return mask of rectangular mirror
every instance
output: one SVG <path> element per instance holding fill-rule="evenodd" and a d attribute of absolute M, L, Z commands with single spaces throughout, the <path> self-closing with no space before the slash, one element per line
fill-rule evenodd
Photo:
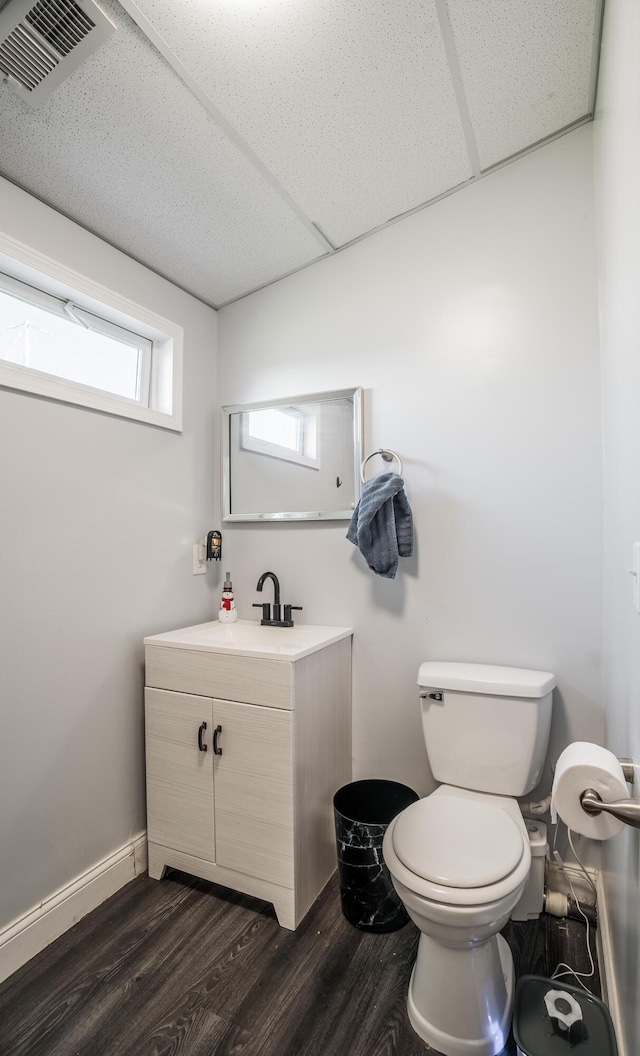
<path fill-rule="evenodd" d="M 223 514 L 224 521 L 257 521 L 337 519 L 350 519 L 360 496 L 360 469 L 362 457 L 362 389 L 355 388 L 222 408 Z"/>

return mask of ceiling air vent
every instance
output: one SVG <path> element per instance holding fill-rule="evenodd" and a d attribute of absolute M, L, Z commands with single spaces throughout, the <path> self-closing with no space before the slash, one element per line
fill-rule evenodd
<path fill-rule="evenodd" d="M 40 105 L 57 86 L 64 80 L 102 43 L 115 31 L 115 26 L 91 0 L 11 0 L 4 6 L 0 4 L 0 73 L 15 92 L 34 107 Z"/>

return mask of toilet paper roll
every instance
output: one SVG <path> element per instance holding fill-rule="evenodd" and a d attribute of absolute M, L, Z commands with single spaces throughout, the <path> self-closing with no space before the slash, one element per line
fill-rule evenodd
<path fill-rule="evenodd" d="M 623 827 L 622 822 L 605 813 L 592 817 L 584 811 L 580 802 L 580 795 L 588 788 L 593 789 L 605 803 L 629 798 L 629 792 L 620 763 L 613 754 L 601 746 L 587 742 L 572 742 L 561 754 L 558 760 L 553 781 L 551 810 L 553 822 L 559 816 L 571 830 L 596 840 L 607 840 L 619 833 Z"/>

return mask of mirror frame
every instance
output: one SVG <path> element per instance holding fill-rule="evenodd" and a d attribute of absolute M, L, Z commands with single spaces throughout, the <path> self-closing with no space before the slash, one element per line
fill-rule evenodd
<path fill-rule="evenodd" d="M 225 406 L 221 407 L 223 522 L 265 522 L 319 520 L 350 520 L 360 496 L 363 440 L 362 405 L 362 387 L 329 391 L 245 404 Z M 353 506 L 348 509 L 327 511 L 285 511 L 274 513 L 259 513 L 239 514 L 231 512 L 231 484 L 230 419 L 232 414 L 261 409 L 296 404 L 326 402 L 347 398 L 353 401 L 353 446 L 354 498 Z"/>

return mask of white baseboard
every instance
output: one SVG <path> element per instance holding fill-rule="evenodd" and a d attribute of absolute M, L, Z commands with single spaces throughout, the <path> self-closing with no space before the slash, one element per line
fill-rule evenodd
<path fill-rule="evenodd" d="M 558 891 L 568 896 L 573 896 L 569 882 L 569 877 L 575 894 L 580 902 L 585 902 L 590 905 L 596 905 L 596 894 L 581 870 L 573 863 L 565 864 L 561 867 L 552 861 L 547 861 L 546 884 L 547 890 Z M 586 872 L 597 889 L 597 872 L 589 867 Z"/>
<path fill-rule="evenodd" d="M 619 994 L 613 951 L 609 910 L 605 887 L 599 873 L 596 880 L 598 913 L 597 946 L 598 958 L 603 998 L 609 1009 L 613 1023 L 618 1047 L 618 1056 L 628 1056 L 622 1024 Z"/>
<path fill-rule="evenodd" d="M 147 844 L 146 831 L 134 837 L 118 850 L 0 931 L 0 983 L 132 879 L 147 869 Z"/>

